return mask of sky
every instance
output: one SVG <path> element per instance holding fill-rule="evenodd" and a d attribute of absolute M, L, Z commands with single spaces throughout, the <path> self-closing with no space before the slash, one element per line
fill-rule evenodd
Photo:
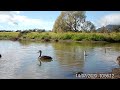
<path fill-rule="evenodd" d="M 0 11 L 0 30 L 17 30 L 34 29 L 36 28 L 39 29 L 52 30 L 54 23 L 58 16 L 60 15 L 61 11 Z M 97 28 L 110 24 L 120 25 L 120 11 L 86 11 L 86 19 L 87 21 L 91 21 L 96 27 Z"/>

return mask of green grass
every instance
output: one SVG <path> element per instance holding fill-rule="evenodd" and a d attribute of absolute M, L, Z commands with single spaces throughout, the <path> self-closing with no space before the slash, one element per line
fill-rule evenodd
<path fill-rule="evenodd" d="M 104 41 L 115 42 L 119 42 L 120 40 L 120 33 L 108 33 L 110 34 L 106 33 L 76 33 L 70 32 L 64 33 L 60 33 L 46 32 L 41 33 L 33 32 L 31 33 L 29 33 L 25 36 L 29 39 L 34 39 L 32 38 L 37 39 L 54 39 L 63 40 L 67 40 L 82 41 Z"/>
<path fill-rule="evenodd" d="M 116 42 L 120 42 L 120 33 L 82 33 L 70 32 L 62 33 L 46 32 L 40 32 L 42 33 L 36 32 L 29 32 L 31 33 L 22 34 L 21 37 L 18 37 L 22 40 L 32 40 L 30 39 L 39 40 L 43 40 L 45 39 L 54 40 L 58 39 L 56 40 L 67 40 L 82 41 L 101 41 Z M 0 39 L 8 39 L 17 38 L 19 34 L 19 32 L 0 32 Z"/>
<path fill-rule="evenodd" d="M 19 32 L 0 32 L 0 40 L 7 40 L 17 38 L 19 34 Z"/>

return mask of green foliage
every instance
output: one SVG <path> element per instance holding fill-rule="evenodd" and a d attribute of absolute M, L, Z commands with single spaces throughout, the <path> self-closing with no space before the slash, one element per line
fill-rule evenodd
<path fill-rule="evenodd" d="M 110 36 L 111 40 L 115 42 L 120 42 L 120 33 L 111 33 Z"/>
<path fill-rule="evenodd" d="M 82 24 L 85 20 L 86 16 L 85 15 L 85 11 L 63 11 L 63 13 L 62 11 L 60 15 L 55 22 L 54 27 L 53 25 L 53 30 L 51 31 L 56 32 L 62 32 L 75 31 L 75 32 L 80 30 L 79 29 L 81 26 L 81 22 Z"/>
<path fill-rule="evenodd" d="M 20 32 L 0 32 L 0 39 L 3 40 L 13 39 L 18 37 L 19 33 Z"/>
<path fill-rule="evenodd" d="M 3 40 L 10 40 L 15 38 L 19 38 L 21 40 L 67 40 L 82 41 L 101 41 L 116 42 L 120 42 L 120 33 L 114 33 L 116 32 L 112 33 L 89 33 L 73 32 L 60 33 L 48 32 L 40 32 L 42 33 L 36 32 L 32 32 L 24 34 L 21 34 L 20 38 L 19 35 L 21 33 L 17 32 L 0 32 L 0 39 Z"/>
<path fill-rule="evenodd" d="M 65 17 L 65 16 L 64 12 L 61 12 L 60 16 L 57 18 L 53 27 L 53 30 L 51 31 L 56 32 L 64 32 L 68 29 L 67 28 L 64 17 Z"/>
<path fill-rule="evenodd" d="M 77 33 L 73 35 L 72 38 L 72 39 L 76 41 L 80 41 L 84 39 L 85 37 L 84 33 Z"/>
<path fill-rule="evenodd" d="M 20 38 L 24 39 L 25 36 L 27 40 L 28 39 L 45 39 L 49 38 L 50 40 L 51 36 L 50 38 L 49 33 L 41 33 L 35 32 L 31 32 L 26 34 L 25 34 Z"/>
<path fill-rule="evenodd" d="M 82 30 L 82 32 L 96 32 L 96 30 L 94 29 L 96 29 L 93 23 L 89 21 L 84 20 L 86 19 L 85 11 L 64 11 L 62 12 L 61 12 L 60 16 L 57 18 L 54 24 L 53 29 L 52 31 L 56 33 L 59 32 L 69 32 L 69 31 L 73 32 L 77 32 Z"/>
<path fill-rule="evenodd" d="M 90 36 L 88 37 L 92 37 L 90 39 L 94 41 L 104 41 L 104 37 L 105 38 L 103 34 L 93 34 Z"/>
<path fill-rule="evenodd" d="M 85 21 L 83 24 L 83 26 L 81 27 L 83 31 L 85 31 L 88 32 L 86 31 L 95 32 L 95 28 L 96 29 L 93 23 L 89 21 Z"/>

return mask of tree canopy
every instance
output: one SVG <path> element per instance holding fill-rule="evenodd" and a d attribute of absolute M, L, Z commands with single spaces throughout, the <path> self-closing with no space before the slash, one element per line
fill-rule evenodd
<path fill-rule="evenodd" d="M 53 29 L 52 31 L 57 32 L 63 32 L 72 31 L 76 32 L 82 30 L 82 29 L 86 30 L 88 27 L 91 31 L 92 28 L 92 30 L 96 28 L 95 27 L 94 24 L 89 21 L 86 21 L 86 14 L 85 16 L 86 12 L 84 11 L 62 11 L 61 13 L 56 20 L 54 24 Z"/>

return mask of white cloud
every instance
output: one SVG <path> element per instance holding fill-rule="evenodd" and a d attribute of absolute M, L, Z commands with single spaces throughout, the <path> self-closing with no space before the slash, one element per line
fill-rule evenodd
<path fill-rule="evenodd" d="M 11 29 L 13 25 L 15 30 L 15 28 L 20 29 L 23 28 L 21 29 L 35 28 L 48 29 L 48 30 L 51 29 L 54 23 L 55 22 L 40 20 L 42 19 L 36 19 L 30 18 L 26 16 L 20 15 L 20 12 L 18 11 L 0 11 L 0 23 L 8 24 L 10 28 L 11 26 Z"/>
<path fill-rule="evenodd" d="M 28 27 L 33 28 L 37 28 L 50 29 L 51 27 L 49 26 L 52 26 L 54 22 L 48 21 L 44 21 L 40 19 L 36 19 L 28 18 L 27 16 L 15 15 L 13 19 L 15 21 L 18 23 L 19 27 L 22 27 L 27 28 Z"/>
<path fill-rule="evenodd" d="M 115 13 L 117 14 L 110 14 L 105 16 L 101 18 L 99 22 L 98 22 L 100 26 L 104 26 L 110 24 L 120 25 L 120 13 Z"/>
<path fill-rule="evenodd" d="M 11 23 L 16 24 L 16 21 L 13 20 L 15 14 L 16 15 L 20 14 L 20 11 L 0 11 L 0 23 Z"/>

